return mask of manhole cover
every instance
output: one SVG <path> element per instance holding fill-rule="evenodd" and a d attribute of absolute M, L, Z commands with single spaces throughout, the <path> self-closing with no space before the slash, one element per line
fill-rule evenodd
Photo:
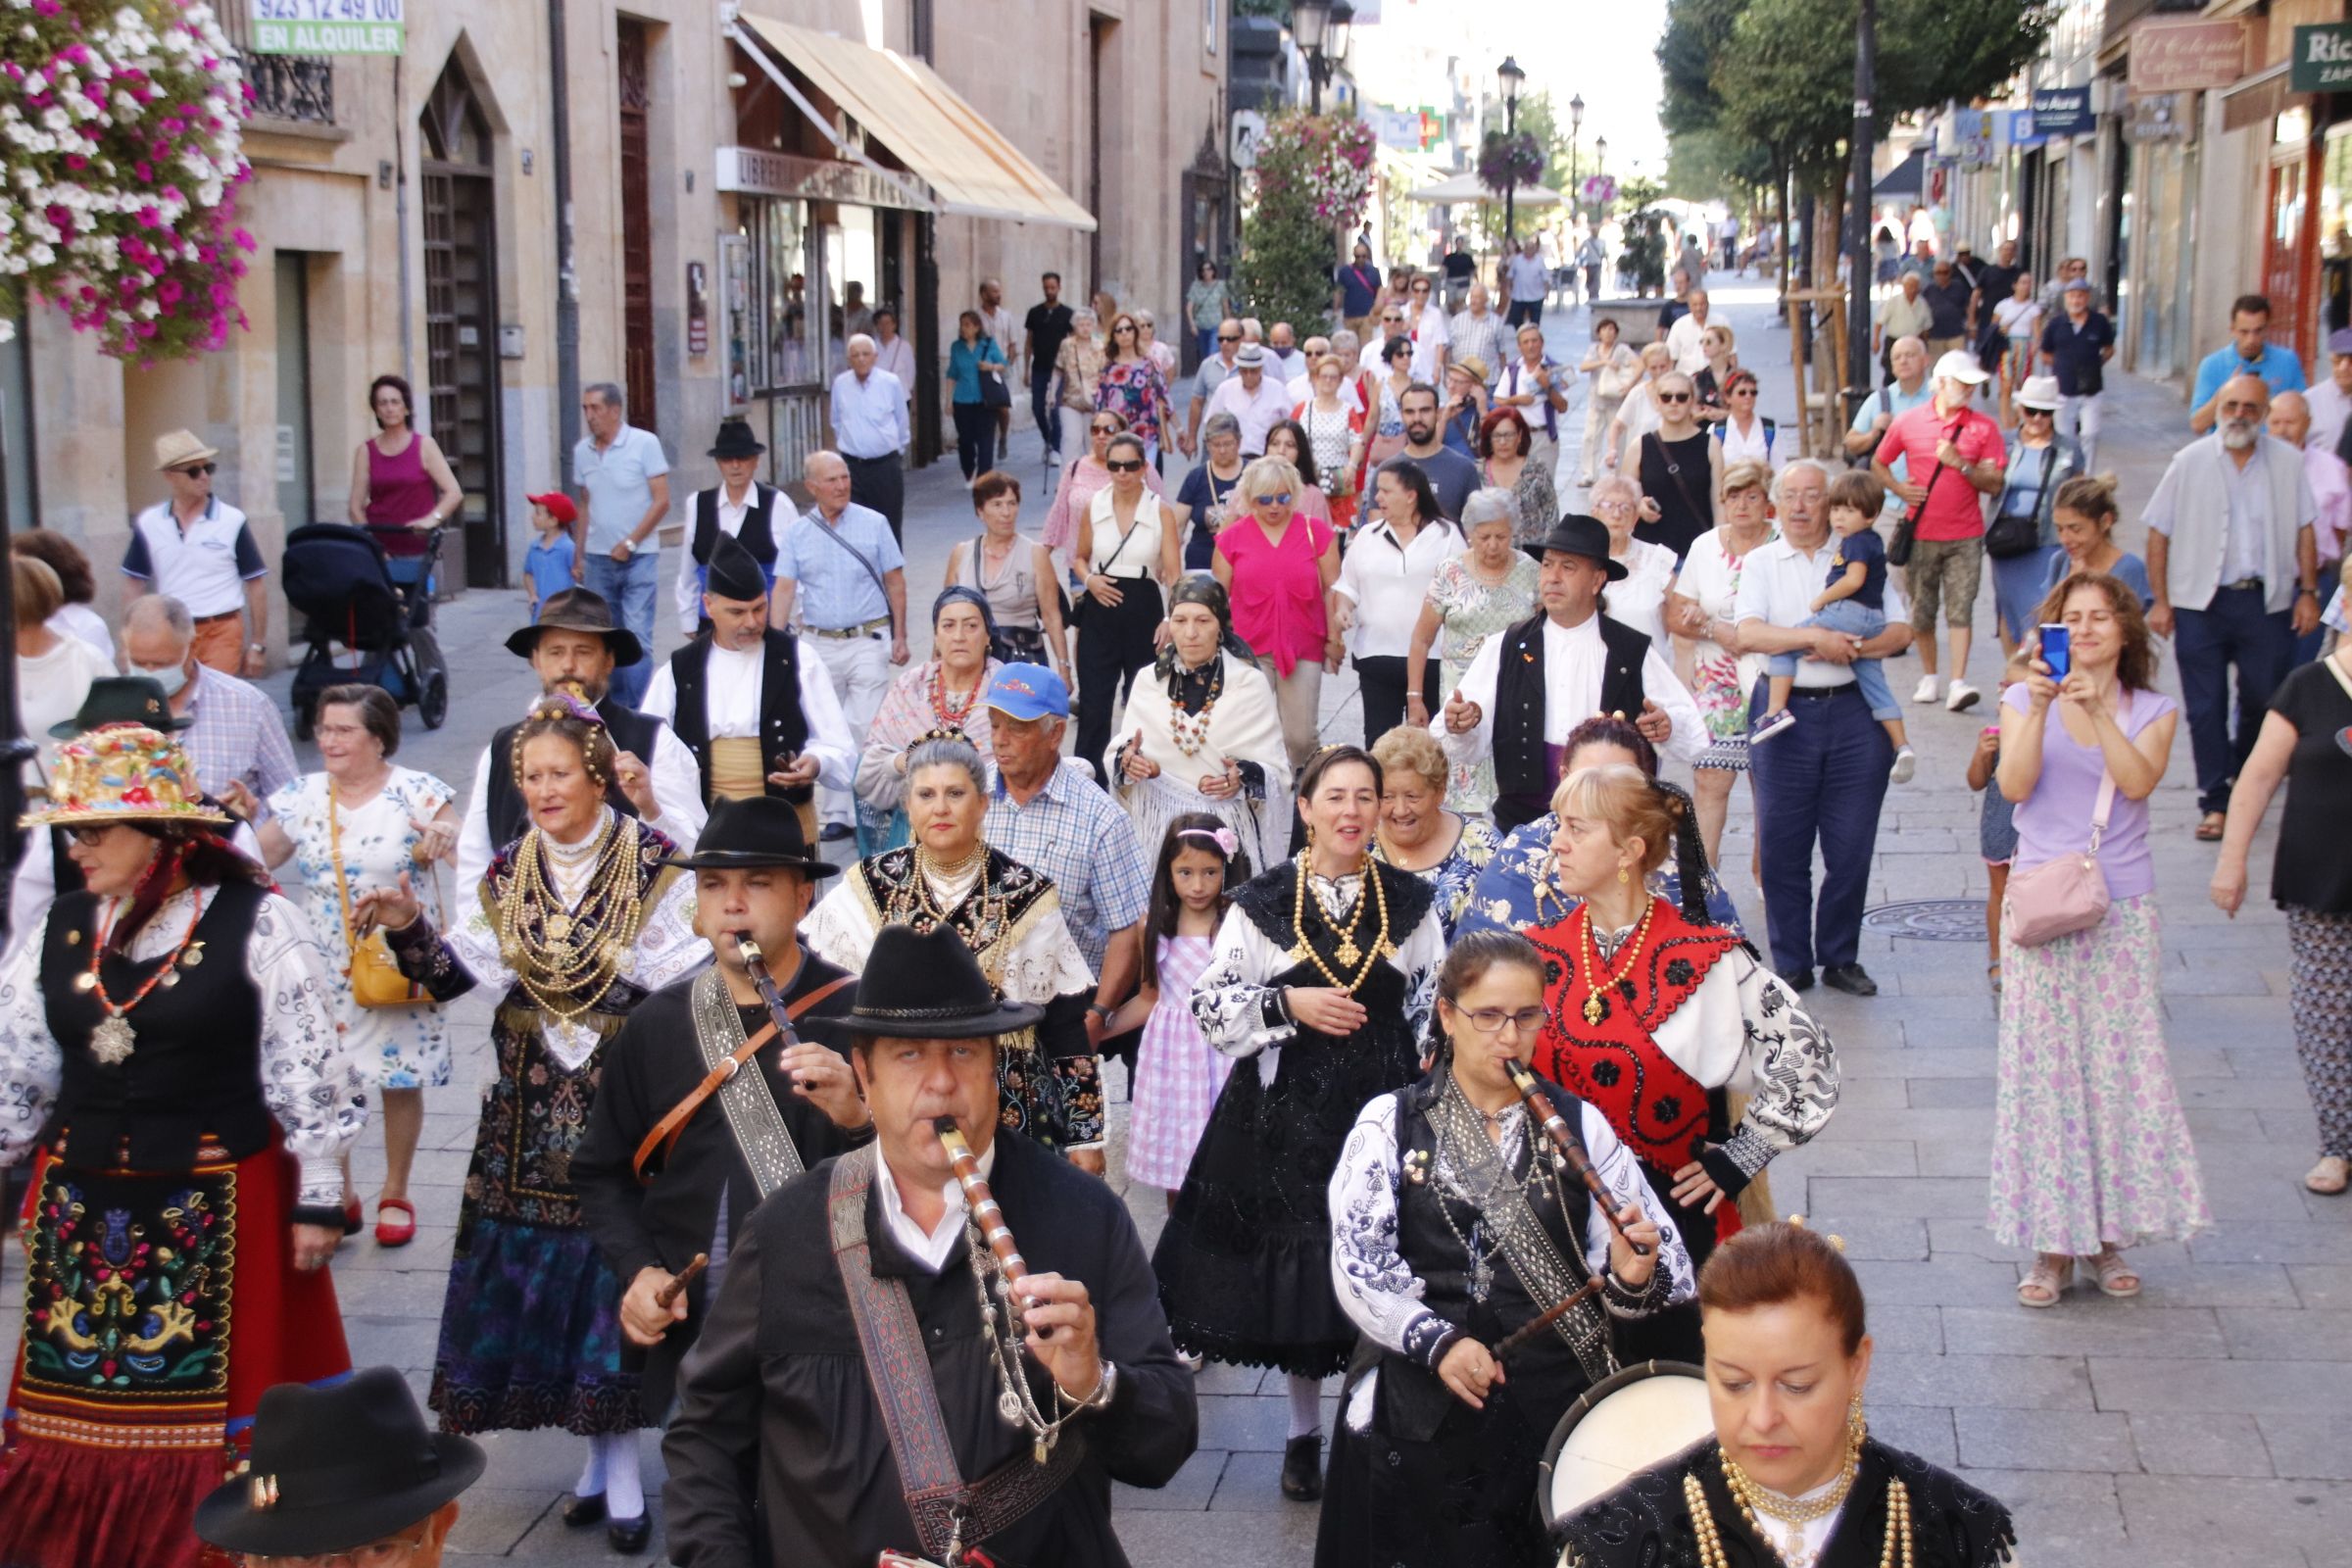
<path fill-rule="evenodd" d="M 1924 900 L 1889 904 L 1866 909 L 1862 923 L 1865 928 L 1894 937 L 1936 941 L 1982 942 L 1984 936 L 1984 906 L 1981 900 Z"/>

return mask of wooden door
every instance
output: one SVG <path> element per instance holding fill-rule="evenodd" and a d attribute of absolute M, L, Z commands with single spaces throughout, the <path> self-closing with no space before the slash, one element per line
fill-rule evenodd
<path fill-rule="evenodd" d="M 659 430 L 654 349 L 648 130 L 649 89 L 645 24 L 624 17 L 618 21 L 618 107 L 624 327 L 624 386 L 629 423 L 648 430 Z"/>
<path fill-rule="evenodd" d="M 2313 361 L 2313 313 L 2308 309 L 2312 256 L 2310 211 L 2311 180 L 2307 151 L 2298 147 L 2292 155 L 2273 165 L 2270 177 L 2270 223 L 2264 246 L 2263 290 L 2271 302 L 2272 341 L 2294 350 L 2308 367 Z"/>
<path fill-rule="evenodd" d="M 496 194 L 488 123 L 454 60 L 435 88 L 422 117 L 425 156 L 420 162 L 426 347 L 424 398 L 431 429 L 463 492 L 455 548 L 445 541 L 443 561 L 459 556 L 467 587 L 502 587 L 508 579 L 500 456 L 497 271 L 495 250 Z"/>

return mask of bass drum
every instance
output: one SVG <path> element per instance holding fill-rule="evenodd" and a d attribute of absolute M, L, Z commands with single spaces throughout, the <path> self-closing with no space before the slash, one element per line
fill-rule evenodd
<path fill-rule="evenodd" d="M 1548 1529 L 1637 1474 L 1668 1461 L 1715 1434 L 1702 1369 L 1684 1362 L 1652 1360 L 1624 1367 L 1581 1396 L 1563 1414 L 1549 1437 L 1539 1472 L 1537 1504 Z"/>

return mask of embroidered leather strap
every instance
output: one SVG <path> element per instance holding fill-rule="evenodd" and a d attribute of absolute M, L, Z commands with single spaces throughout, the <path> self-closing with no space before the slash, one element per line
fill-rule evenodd
<path fill-rule="evenodd" d="M 877 1161 L 872 1144 L 836 1158 L 827 1196 L 831 1240 L 871 1387 L 884 1423 L 906 1504 L 924 1553 L 942 1563 L 956 1565 L 962 1550 L 1008 1528 L 1047 1499 L 1075 1472 L 1087 1449 L 1077 1430 L 1065 1429 L 1042 1465 L 1023 1452 L 970 1486 L 962 1482 L 947 1430 L 922 1331 L 904 1282 L 872 1275 L 866 1204 Z"/>
<path fill-rule="evenodd" d="M 746 1037 L 740 1016 L 716 970 L 707 970 L 692 987 L 691 1005 L 698 1046 L 709 1070 L 699 1084 L 653 1127 L 634 1152 L 633 1169 L 640 1186 L 649 1184 L 648 1164 L 658 1151 L 665 1164 L 685 1126 L 713 1093 L 720 1093 L 722 1106 L 762 1198 L 805 1168 L 779 1110 L 759 1075 L 741 1076 L 741 1069 L 780 1031 L 773 1021 Z M 786 1018 L 796 1021 L 809 1008 L 856 978 L 845 974 L 789 1005 Z"/>

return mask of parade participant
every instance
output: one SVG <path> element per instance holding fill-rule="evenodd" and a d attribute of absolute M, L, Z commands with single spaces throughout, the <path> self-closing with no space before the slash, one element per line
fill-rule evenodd
<path fill-rule="evenodd" d="M 1700 1272 L 1698 1291 L 1705 1335 L 1705 1368 L 1714 1438 L 1624 1483 L 1554 1527 L 1564 1568 L 1837 1568 L 1873 1562 L 1927 1568 L 1998 1568 L 2014 1560 L 2015 1531 L 2001 1503 L 1942 1469 L 1869 1437 L 1862 1402 L 1874 1355 L 1860 1284 L 1838 1243 L 1792 1223 L 1757 1226 L 1727 1242 Z"/>
<path fill-rule="evenodd" d="M 1128 705 L 1126 729 L 1111 742 L 1103 760 L 1142 845 L 1159 845 L 1176 817 L 1205 811 L 1233 829 L 1252 866 L 1271 866 L 1288 852 L 1291 765 L 1273 686 L 1261 670 L 1236 650 L 1226 589 L 1213 578 L 1187 577 L 1171 593 L 1168 640 L 1149 685 L 1140 688 Z"/>
<path fill-rule="evenodd" d="M 1096 1000 L 1094 971 L 1069 932 L 1054 880 L 989 845 L 983 829 L 990 796 L 985 765 L 970 742 L 950 737 L 921 741 L 906 754 L 904 808 L 909 819 L 911 844 L 859 860 L 804 921 L 803 937 L 813 954 L 852 972 L 867 972 L 877 936 L 888 925 L 948 926 L 968 946 L 1004 1002 L 1040 1007 L 1042 1023 L 1019 1030 L 999 1055 L 1002 1083 L 1001 1123 L 1100 1174 L 1104 1137 L 1099 1058 L 1088 1033 L 1087 1007 Z"/>
<path fill-rule="evenodd" d="M 1443 749 L 1423 728 L 1407 723 L 1379 736 L 1370 750 L 1382 766 L 1385 783 L 1374 854 L 1383 861 L 1415 874 L 1431 887 L 1446 939 L 1451 943 L 1459 915 L 1477 879 L 1499 846 L 1499 835 L 1485 817 L 1467 816 L 1445 805 L 1452 771 Z"/>
<path fill-rule="evenodd" d="M 1426 882 L 1369 858 L 1383 785 L 1381 765 L 1361 749 L 1337 745 L 1317 754 L 1297 785 L 1308 848 L 1240 888 L 1193 995 L 1193 1012 L 1208 1042 L 1241 1064 L 1227 1079 L 1152 1258 L 1174 1340 L 1184 1350 L 1239 1365 L 1277 1367 L 1289 1376 L 1290 1417 L 1281 1483 L 1286 1497 L 1311 1501 L 1321 1494 L 1319 1380 L 1344 1370 L 1357 1332 L 1333 1294 L 1327 1186 L 1356 1109 L 1416 1077 L 1432 987 L 1446 940 Z"/>
<path fill-rule="evenodd" d="M 718 803 L 694 854 L 669 861 L 694 878 L 696 934 L 710 945 L 715 964 L 646 996 L 606 1049 L 604 1070 L 571 1169 L 585 1221 L 612 1275 L 621 1282 L 620 1332 L 644 1354 L 640 1403 L 656 1419 L 670 1408 L 679 1363 L 698 1336 L 745 1222 L 763 1200 L 807 1167 L 871 1139 L 871 1125 L 842 1052 L 810 1039 L 809 1019 L 848 1011 L 855 976 L 804 951 L 797 936 L 816 880 L 839 870 L 813 854 L 800 815 L 779 799 L 757 797 Z M 737 938 L 753 943 L 798 1038 L 784 1043 Z M 660 1297 L 701 1254 L 709 1270 L 665 1304 Z"/>
<path fill-rule="evenodd" d="M 1494 821 L 1505 832 L 1540 814 L 1560 779 L 1566 734 L 1585 717 L 1600 711 L 1627 714 L 1649 741 L 1685 762 L 1695 759 L 1707 742 L 1695 706 L 1651 639 L 1605 616 L 1602 585 L 1625 578 L 1628 568 L 1612 558 L 1608 528 L 1594 517 L 1565 515 L 1541 544 L 1524 547 L 1541 562 L 1540 613 L 1489 639 L 1430 726 L 1457 766 L 1492 756 L 1496 783 Z"/>
<path fill-rule="evenodd" d="M 721 484 L 696 492 L 688 501 L 690 524 L 688 559 L 681 562 L 675 580 L 675 606 L 680 635 L 694 637 L 703 621 L 706 579 L 717 539 L 733 537 L 749 551 L 761 574 L 764 589 L 773 591 L 778 536 L 791 519 L 789 497 L 756 479 L 759 457 L 766 451 L 743 416 L 723 417 L 716 439 L 708 455 L 717 462 Z"/>
<path fill-rule="evenodd" d="M 677 844 L 690 848 L 706 814 L 697 760 L 664 722 L 627 707 L 612 694 L 612 669 L 635 660 L 643 650 L 635 634 L 615 624 L 608 603 L 591 591 L 577 588 L 550 597 L 535 623 L 517 630 L 506 640 L 509 651 L 529 662 L 547 693 L 566 689 L 591 706 L 618 754 L 616 769 L 607 778 L 606 804 L 620 814 L 636 816 Z M 517 840 L 531 826 L 532 812 L 513 770 L 520 720 L 496 731 L 478 760 L 461 833 L 456 869 L 461 925 L 470 923 L 470 907 L 495 851 Z"/>
<path fill-rule="evenodd" d="M 959 738 L 969 742 L 985 761 L 992 757 L 990 710 L 981 699 L 1000 664 L 989 655 L 994 622 L 985 600 L 971 587 L 949 587 L 933 604 L 933 658 L 896 676 L 865 737 L 855 776 L 861 829 L 875 854 L 905 846 L 909 835 L 905 801 L 907 752 L 925 739 Z"/>
<path fill-rule="evenodd" d="M 0 1561 L 31 1568 L 195 1568 L 191 1510 L 239 1461 L 244 1426 L 268 1387 L 338 1379 L 350 1365 L 327 1263 L 342 1234 L 340 1158 L 367 1122 L 366 1092 L 333 1015 L 325 962 L 300 913 L 218 835 L 231 819 L 199 798 L 191 760 L 170 733 L 138 724 L 109 724 L 62 749 L 45 805 L 25 824 L 65 828 L 84 887 L 60 894 L 0 972 L 0 1167 L 32 1161 L 24 1316 L 0 1459 Z"/>
<path fill-rule="evenodd" d="M 1548 810 L 1507 833 L 1476 882 L 1456 925 L 1456 938 L 1488 929 L 1519 930 L 1561 918 L 1574 909 L 1574 900 L 1563 895 L 1553 878 L 1553 841 L 1559 833 L 1559 816 Z M 1587 767 L 1615 764 L 1633 765 L 1654 780 L 1658 770 L 1657 752 L 1630 721 L 1600 714 L 1575 727 L 1564 744 L 1563 775 Z M 1730 896 L 1710 867 L 1699 890 L 1711 924 L 1737 931 L 1741 929 Z M 1679 867 L 1671 858 L 1654 873 L 1651 885 L 1666 902 L 1679 907 L 1684 902 Z"/>
<path fill-rule="evenodd" d="M 1434 1070 L 1409 1087 L 1371 1101 L 1358 1114 L 1330 1184 L 1334 1291 L 1365 1338 L 1345 1392 L 1315 1556 L 1316 1568 L 1454 1568 L 1458 1565 L 1545 1568 L 1554 1561 L 1532 1505 L 1545 1441 L 1573 1399 L 1616 1369 L 1609 1348 L 1611 1319 L 1645 1316 L 1692 1289 L 1688 1257 L 1671 1234 L 1642 1213 L 1649 1199 L 1637 1163 L 1600 1114 L 1555 1085 L 1542 1085 L 1550 1105 L 1581 1142 L 1616 1205 L 1617 1229 L 1578 1180 L 1564 1176 L 1515 1085 L 1542 1026 L 1543 960 L 1523 937 L 1493 931 L 1453 946 L 1438 977 Z M 1502 1343 L 1593 1278 L 1602 1288 L 1523 1347 L 1497 1353 Z"/>
<path fill-rule="evenodd" d="M 480 1479 L 488 1459 L 481 1447 L 466 1437 L 429 1433 L 404 1376 L 394 1367 L 372 1367 L 326 1388 L 281 1385 L 264 1395 L 254 1423 L 251 1471 L 224 1482 L 197 1505 L 194 1536 L 249 1568 L 284 1566 L 438 1568 L 460 1509 L 457 1497 Z"/>
<path fill-rule="evenodd" d="M 611 1040 L 642 997 L 707 961 L 708 948 L 693 940 L 694 888 L 663 860 L 677 850 L 662 833 L 607 804 L 617 754 L 595 709 L 564 693 L 543 698 L 514 734 L 509 760 L 514 789 L 527 801 L 531 822 L 485 870 L 475 914 L 442 931 L 425 914 L 407 878 L 361 896 L 352 918 L 356 931 L 382 927 L 403 973 L 444 1003 L 479 986 L 500 994 L 490 1033 L 496 1072 L 485 1091 L 460 1215 L 429 1398 L 444 1431 L 463 1433 L 559 1426 L 591 1441 L 566 1522 L 582 1529 L 607 1520 L 615 1550 L 641 1551 L 652 1530 L 639 1480 L 636 1430 L 646 1424 L 634 1373 L 621 1367 L 617 1311 L 623 1289 L 586 1230 L 570 1169 Z"/>
<path fill-rule="evenodd" d="M 1442 710 L 1488 639 L 1526 618 L 1536 605 L 1541 575 L 1538 564 L 1514 544 L 1519 517 L 1511 492 L 1492 485 L 1473 492 L 1464 505 L 1461 527 L 1469 548 L 1440 564 L 1433 573 L 1408 645 L 1406 669 L 1426 669 L 1431 649 L 1444 639 L 1436 707 Z M 1495 790 L 1492 759 L 1484 758 L 1454 766 L 1446 804 L 1454 811 L 1483 815 L 1492 806 Z M 1404 721 L 1426 726 L 1431 710 L 1426 692 L 1408 692 Z"/>
<path fill-rule="evenodd" d="M 771 621 L 771 599 L 757 558 L 735 538 L 720 536 L 705 568 L 704 611 L 709 629 L 673 653 L 653 678 L 640 710 L 662 721 L 696 759 L 704 804 L 774 794 L 793 804 L 814 836 L 815 787 L 848 788 L 858 753 L 826 667 L 808 654 L 794 634 Z"/>
<path fill-rule="evenodd" d="M 1833 1044 L 1737 931 L 1713 925 L 1699 896 L 1707 871 L 1690 800 L 1630 765 L 1582 767 L 1563 780 L 1553 804 L 1561 825 L 1553 843 L 1552 879 L 1562 898 L 1583 901 L 1572 912 L 1525 931 L 1546 961 L 1546 1024 L 1536 1057 L 1539 1068 L 1598 1108 L 1641 1162 L 1657 1201 L 1652 1210 L 1673 1224 L 1697 1263 L 1740 1226 L 1740 1198 L 1774 1156 L 1816 1136 L 1837 1104 L 1839 1077 Z M 1672 1309 L 1619 1339 L 1625 1358 L 1698 1359 L 1695 1315 Z M 1682 906 L 1670 905 L 1650 891 L 1647 879 L 1672 854 L 1679 859 Z"/>
<path fill-rule="evenodd" d="M 1111 1482 L 1156 1489 L 1174 1476 L 1198 1444 L 1198 1400 L 1171 1347 L 1140 1243 L 1119 1196 L 995 1123 L 999 1042 L 1038 1024 L 1039 1007 L 1001 1000 L 961 942 L 948 931 L 892 925 L 878 936 L 853 1010 L 818 1027 L 845 1039 L 878 1137 L 788 1185 L 746 1222 L 710 1322 L 685 1367 L 681 1406 L 664 1443 L 668 1560 L 688 1567 L 899 1562 L 1124 1565 L 1111 1519 Z M 958 1164 L 939 1136 L 946 1117 L 970 1149 Z"/>

